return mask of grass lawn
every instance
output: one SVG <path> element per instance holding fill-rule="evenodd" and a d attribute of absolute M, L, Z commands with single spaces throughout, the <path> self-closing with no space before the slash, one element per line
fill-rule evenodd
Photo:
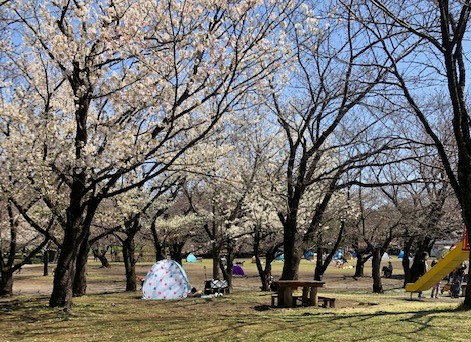
<path fill-rule="evenodd" d="M 384 279 L 385 294 L 371 294 L 371 278 L 367 277 L 357 280 L 352 279 L 353 270 L 329 268 L 325 278 L 327 287 L 319 292 L 337 298 L 337 308 L 303 307 L 288 309 L 270 308 L 270 293 L 259 292 L 255 266 L 246 260 L 244 267 L 248 277 L 235 279 L 234 292 L 223 297 L 205 299 L 194 298 L 172 301 L 144 301 L 140 299 L 140 292 L 128 293 L 117 290 L 115 286 L 123 286 L 122 265 L 113 265 L 111 270 L 103 270 L 92 264 L 89 270 L 89 295 L 75 299 L 72 311 L 67 313 L 57 308 L 48 308 L 48 296 L 33 291 L 34 283 L 39 288 L 45 288 L 47 277 L 39 277 L 36 273 L 41 271 L 40 266 L 34 266 L 18 275 L 16 290 L 19 294 L 0 300 L 0 341 L 136 341 L 404 341 L 468 341 L 466 332 L 471 329 L 471 312 L 459 310 L 460 300 L 444 296 L 437 299 L 426 298 L 420 301 L 403 291 L 400 273 L 393 279 Z M 183 264 L 193 284 L 201 284 L 204 279 L 204 265 L 209 270 L 209 260 L 202 263 Z M 313 265 L 303 260 L 300 274 L 306 278 L 312 273 Z M 274 275 L 281 271 L 282 263 L 274 264 Z M 144 264 L 138 269 L 143 272 L 150 266 Z M 108 286 L 112 291 L 106 292 Z"/>

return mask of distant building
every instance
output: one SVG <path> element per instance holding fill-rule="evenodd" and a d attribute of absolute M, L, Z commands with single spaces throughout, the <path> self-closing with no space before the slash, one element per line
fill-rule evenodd
<path fill-rule="evenodd" d="M 440 240 L 435 242 L 431 250 L 430 255 L 432 257 L 438 258 L 442 258 L 448 253 L 452 246 L 456 245 L 457 241 L 453 240 Z"/>

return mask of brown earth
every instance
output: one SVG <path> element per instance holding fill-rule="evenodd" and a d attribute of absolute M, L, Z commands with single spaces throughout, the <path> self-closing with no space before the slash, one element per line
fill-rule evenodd
<path fill-rule="evenodd" d="M 359 300 L 354 302 L 350 299 L 335 297 L 341 293 L 360 294 L 372 293 L 372 286 L 371 269 L 368 264 L 365 269 L 365 277 L 359 278 L 354 278 L 354 259 L 343 268 L 337 268 L 332 264 L 324 275 L 325 287 L 319 291 L 320 295 L 326 294 L 337 298 L 336 308 L 349 307 L 356 307 L 360 305 L 367 305 Z M 87 294 L 112 293 L 123 292 L 125 288 L 124 268 L 122 263 L 112 263 L 111 268 L 101 268 L 98 263 L 90 260 L 87 271 Z M 48 276 L 43 276 L 43 265 L 25 265 L 19 273 L 15 274 L 13 291 L 15 295 L 21 294 L 28 295 L 48 296 L 52 291 L 54 265 L 50 268 Z M 249 259 L 241 260 L 246 276 L 233 278 L 233 293 L 248 291 L 260 291 L 260 281 L 255 265 Z M 211 260 L 203 260 L 202 262 L 190 263 L 182 263 L 192 285 L 202 290 L 204 286 L 204 281 L 211 278 L 212 271 L 211 266 Z M 416 299 L 418 295 L 411 296 L 403 291 L 403 276 L 400 259 L 392 258 L 394 269 L 393 278 L 382 278 L 382 284 L 385 292 L 392 292 L 407 299 L 411 298 Z M 300 279 L 312 279 L 315 264 L 303 259 L 300 266 Z M 151 263 L 139 263 L 136 268 L 138 275 L 145 276 L 152 265 Z M 272 265 L 274 278 L 279 279 L 284 263 L 275 261 Z M 445 294 L 432 301 L 447 302 L 457 301 Z M 140 285 L 138 285 L 138 293 L 140 296 Z M 429 298 L 425 300 L 433 300 Z"/>
<path fill-rule="evenodd" d="M 120 263 L 113 263 L 111 268 L 102 268 L 95 262 L 90 262 L 87 271 L 87 293 L 120 292 L 124 290 L 125 285 L 124 266 Z M 13 290 L 14 294 L 36 294 L 47 295 L 51 293 L 52 289 L 54 266 L 50 267 L 48 276 L 43 276 L 43 265 L 25 265 L 20 272 L 15 274 Z M 367 291 L 372 289 L 372 280 L 369 268 L 365 269 L 365 277 L 357 279 L 353 278 L 354 270 L 350 263 L 346 268 L 329 267 L 324 277 L 327 291 L 344 290 L 348 289 L 352 291 L 363 290 Z M 247 277 L 235 277 L 233 283 L 234 291 L 257 291 L 261 285 L 255 265 L 249 260 L 240 259 L 244 262 L 243 267 Z M 210 259 L 202 262 L 192 263 L 182 263 L 192 285 L 198 288 L 203 288 L 205 279 L 210 279 L 212 272 Z M 396 271 L 392 278 L 382 278 L 384 290 L 401 289 L 403 281 L 403 275 Z M 300 279 L 313 279 L 314 263 L 303 260 L 300 269 Z M 137 265 L 136 270 L 138 275 L 145 276 L 152 263 L 142 263 Z M 280 278 L 283 262 L 273 262 L 273 275 L 275 279 Z M 396 260 L 395 270 L 400 270 L 400 261 Z"/>

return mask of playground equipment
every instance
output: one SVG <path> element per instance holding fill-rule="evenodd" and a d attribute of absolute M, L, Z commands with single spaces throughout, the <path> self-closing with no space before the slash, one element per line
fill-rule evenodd
<path fill-rule="evenodd" d="M 469 255 L 469 244 L 467 235 L 465 232 L 463 240 L 454 247 L 444 258 L 440 260 L 427 272 L 414 283 L 407 283 L 405 289 L 408 292 L 418 292 L 428 290 L 457 268 L 462 262 L 468 259 Z"/>

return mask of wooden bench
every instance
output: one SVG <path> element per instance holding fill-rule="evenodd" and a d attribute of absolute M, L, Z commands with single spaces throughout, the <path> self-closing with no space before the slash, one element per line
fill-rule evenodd
<path fill-rule="evenodd" d="M 275 301 L 279 300 L 278 299 L 278 294 L 276 293 L 272 293 L 271 296 L 271 306 L 274 307 L 275 305 Z"/>
<path fill-rule="evenodd" d="M 328 304 L 330 308 L 335 308 L 335 298 L 319 296 L 318 299 L 319 302 L 323 302 L 322 307 L 327 308 L 327 306 Z"/>
<path fill-rule="evenodd" d="M 296 306 L 297 302 L 299 301 L 301 302 L 301 306 L 306 305 L 307 307 L 307 303 L 303 303 L 303 298 L 304 297 L 300 296 L 293 295 L 292 297 L 294 306 Z M 271 306 L 274 307 L 275 307 L 275 302 L 279 301 L 278 300 L 278 294 L 276 293 L 272 293 L 271 296 Z"/>
<path fill-rule="evenodd" d="M 327 308 L 327 307 L 331 308 L 335 308 L 335 298 L 320 296 L 318 296 L 318 301 L 322 303 L 321 307 Z M 274 307 L 276 306 L 275 303 L 278 299 L 278 294 L 276 293 L 272 293 L 271 296 L 271 306 Z M 301 296 L 293 296 L 293 303 L 297 303 L 297 301 L 301 301 L 301 305 L 306 305 L 303 301 L 303 297 Z"/>
<path fill-rule="evenodd" d="M 323 281 L 307 280 L 280 280 L 276 281 L 273 281 L 273 285 L 277 288 L 278 300 L 277 307 L 296 307 L 296 301 L 299 296 L 293 296 L 293 292 L 297 290 L 300 286 L 302 289 L 302 301 L 303 305 L 310 306 L 317 306 L 317 293 L 319 287 L 323 287 L 325 283 Z"/>

